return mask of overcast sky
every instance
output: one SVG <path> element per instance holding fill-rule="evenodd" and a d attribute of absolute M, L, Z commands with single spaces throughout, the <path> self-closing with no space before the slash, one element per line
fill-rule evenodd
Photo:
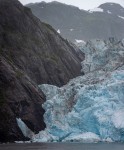
<path fill-rule="evenodd" d="M 124 8 L 124 0 L 55 0 L 63 3 L 70 4 L 76 6 L 77 6 L 82 9 L 88 10 L 89 9 L 95 8 L 96 7 L 103 3 L 107 2 L 111 2 L 118 3 L 122 5 Z M 42 0 L 18 0 L 23 4 L 25 4 L 37 2 L 41 2 Z M 55 1 L 53 0 L 43 0 L 43 1 L 48 2 Z"/>

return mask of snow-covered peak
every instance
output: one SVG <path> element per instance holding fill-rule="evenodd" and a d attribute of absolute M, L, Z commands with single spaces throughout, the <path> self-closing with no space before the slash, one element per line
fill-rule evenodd
<path fill-rule="evenodd" d="M 110 13 L 117 16 L 124 16 L 124 9 L 120 4 L 116 3 L 108 3 L 110 2 L 102 4 L 98 7 L 104 10 L 103 11 L 110 14 Z"/>

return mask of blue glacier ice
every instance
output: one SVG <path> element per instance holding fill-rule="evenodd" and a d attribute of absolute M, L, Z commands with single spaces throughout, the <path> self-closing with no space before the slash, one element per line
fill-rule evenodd
<path fill-rule="evenodd" d="M 47 101 L 42 105 L 45 110 L 44 119 L 47 126 L 45 130 L 40 132 L 32 137 L 32 141 L 37 142 L 43 142 L 60 141 L 64 142 L 69 141 L 91 142 L 106 141 L 110 142 L 115 141 L 124 141 L 124 46 L 123 41 L 118 41 L 111 39 L 109 41 L 95 40 L 91 41 L 80 49 L 85 53 L 85 59 L 82 63 L 82 69 L 85 73 L 85 76 L 80 76 L 74 79 L 70 80 L 68 84 L 60 88 L 52 85 L 44 84 L 39 86 L 46 95 Z"/>
<path fill-rule="evenodd" d="M 20 118 L 16 118 L 17 123 L 24 136 L 27 137 L 32 138 L 34 134 L 27 126 Z M 21 142 L 21 141 L 20 140 L 20 142 Z"/>

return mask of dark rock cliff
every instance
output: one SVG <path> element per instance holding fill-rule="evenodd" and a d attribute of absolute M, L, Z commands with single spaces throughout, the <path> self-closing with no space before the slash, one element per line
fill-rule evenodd
<path fill-rule="evenodd" d="M 13 62 L 16 66 L 27 73 L 30 78 L 38 84 L 45 83 L 55 84 L 60 86 L 66 83 L 69 79 L 74 77 L 80 74 L 80 60 L 76 53 L 74 48 L 69 45 L 67 41 L 60 37 L 54 29 L 50 26 L 46 24 L 42 23 L 36 18 L 32 14 L 28 8 L 24 7 L 18 2 L 14 0 L 10 1 L 11 0 L 1 0 L 0 17 L 0 26 L 1 30 L 0 35 L 1 52 L 4 57 L 9 57 L 8 59 Z M 6 6 L 9 5 L 9 7 Z"/>
<path fill-rule="evenodd" d="M 16 0 L 0 0 L 0 141 L 4 142 L 8 141 L 21 140 L 26 140 L 21 131 L 17 125 L 16 118 L 21 118 L 32 131 L 37 132 L 45 128 L 43 117 L 44 111 L 41 104 L 45 101 L 45 97 L 43 93 L 36 86 L 43 83 L 47 83 L 56 85 L 61 86 L 66 83 L 72 78 L 80 75 L 81 66 L 80 63 L 84 58 L 84 55 L 77 49 L 76 49 L 60 36 L 50 25 L 40 22 L 37 18 L 33 16 L 29 8 L 24 7 Z"/>
<path fill-rule="evenodd" d="M 45 96 L 41 93 L 43 92 L 39 92 L 35 84 L 23 73 L 17 68 L 13 65 L 6 61 L 6 59 L 5 59 L 0 56 L 0 141 L 3 142 L 18 140 L 26 140 L 26 139 L 22 134 L 18 126 L 17 125 L 16 118 L 21 118 L 27 125 L 32 131 L 37 132 L 45 128 L 45 124 L 43 120 L 43 117 L 44 111 L 42 108 L 42 103 L 44 102 L 45 98 Z"/>

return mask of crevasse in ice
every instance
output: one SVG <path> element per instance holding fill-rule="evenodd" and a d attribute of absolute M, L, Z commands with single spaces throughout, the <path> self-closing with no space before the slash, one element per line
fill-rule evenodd
<path fill-rule="evenodd" d="M 117 41 L 113 39 L 109 39 L 108 41 L 96 40 L 91 41 L 86 44 L 81 50 L 85 53 L 85 60 L 82 64 L 82 70 L 85 72 L 85 76 L 80 76 L 76 78 L 71 80 L 68 84 L 60 88 L 55 86 L 45 84 L 39 86 L 45 94 L 48 100 L 42 105 L 45 110 L 44 119 L 47 126 L 46 130 L 40 132 L 31 139 L 35 142 L 62 141 L 68 141 L 93 142 L 104 141 L 112 142 L 110 141 L 124 141 L 124 64 L 124 46 L 122 41 Z"/>

